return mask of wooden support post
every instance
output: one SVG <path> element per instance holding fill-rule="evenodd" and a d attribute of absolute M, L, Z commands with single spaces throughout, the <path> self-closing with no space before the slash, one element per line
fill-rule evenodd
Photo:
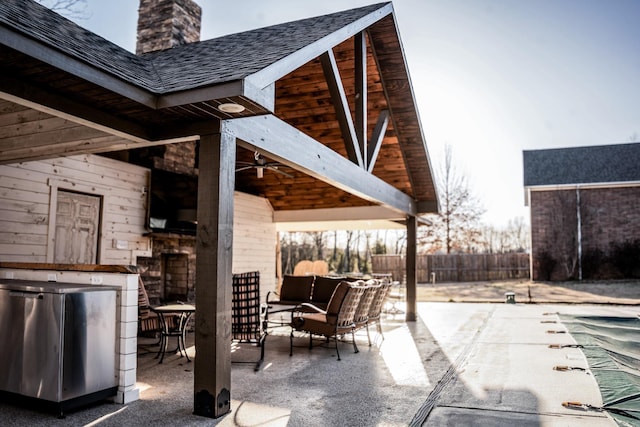
<path fill-rule="evenodd" d="M 407 229 L 406 269 L 406 321 L 416 321 L 416 316 L 417 306 L 416 302 L 417 298 L 417 220 L 415 216 L 408 216 L 406 225 Z"/>
<path fill-rule="evenodd" d="M 194 414 L 214 418 L 230 412 L 231 368 L 230 346 L 231 342 L 232 276 L 232 255 L 236 144 L 233 135 L 223 132 L 219 134 L 201 136 L 199 154 L 199 165 L 196 250 L 196 295 L 195 338 L 196 354 L 194 370 Z"/>

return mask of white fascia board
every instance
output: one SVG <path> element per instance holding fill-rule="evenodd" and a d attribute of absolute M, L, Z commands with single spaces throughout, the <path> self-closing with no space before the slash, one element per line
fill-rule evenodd
<path fill-rule="evenodd" d="M 297 222 L 347 221 L 372 220 L 404 220 L 405 218 L 396 211 L 380 206 L 366 206 L 362 207 L 325 208 L 321 209 L 295 210 L 274 211 L 274 222 L 286 222 L 290 223 Z"/>
<path fill-rule="evenodd" d="M 282 222 L 276 223 L 276 230 L 280 232 L 312 232 L 323 231 L 346 230 L 376 230 L 399 229 L 406 230 L 406 225 L 388 220 L 355 220 L 353 221 L 329 221 L 307 222 Z"/>

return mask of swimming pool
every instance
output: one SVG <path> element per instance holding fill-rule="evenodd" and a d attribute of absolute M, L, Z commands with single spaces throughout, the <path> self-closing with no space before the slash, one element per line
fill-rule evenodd
<path fill-rule="evenodd" d="M 603 401 L 603 407 L 595 407 L 586 402 L 574 403 L 590 410 L 606 410 L 620 426 L 640 427 L 640 317 L 585 316 L 559 315 L 560 319 L 582 350 L 588 362 L 590 370 L 598 383 Z"/>

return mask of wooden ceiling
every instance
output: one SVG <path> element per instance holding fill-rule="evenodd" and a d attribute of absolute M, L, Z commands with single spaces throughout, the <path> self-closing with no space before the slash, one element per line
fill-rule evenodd
<path fill-rule="evenodd" d="M 347 158 L 345 144 L 327 82 L 319 59 L 315 59 L 279 80 L 276 85 L 276 104 L 275 115 L 279 118 Z M 266 171 L 262 179 L 256 179 L 255 169 L 238 173 L 237 184 L 239 189 L 267 197 L 276 210 L 288 210 L 371 205 L 371 203 L 286 167 L 286 172 L 295 176 L 290 178 L 272 171 Z M 378 158 L 372 174 L 413 197 L 411 185 L 393 123 L 389 123 Z M 369 46 L 367 57 L 368 121 L 369 136 L 373 133 L 380 112 L 389 108 L 375 58 Z M 354 114 L 355 98 L 355 65 L 354 42 L 353 37 L 337 46 L 333 50 L 347 98 Z M 253 154 L 242 150 L 237 157 L 244 161 L 251 161 Z"/>

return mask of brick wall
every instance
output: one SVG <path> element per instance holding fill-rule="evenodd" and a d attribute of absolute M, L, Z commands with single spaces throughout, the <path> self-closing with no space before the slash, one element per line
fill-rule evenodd
<path fill-rule="evenodd" d="M 593 278 L 617 278 L 620 274 L 604 259 L 611 255 L 612 245 L 640 239 L 640 187 L 620 187 L 616 188 L 579 189 L 582 259 L 578 260 L 578 218 L 577 205 L 578 195 L 576 190 L 532 191 L 530 200 L 531 212 L 532 280 L 570 280 L 579 278 L 579 268 Z"/>

